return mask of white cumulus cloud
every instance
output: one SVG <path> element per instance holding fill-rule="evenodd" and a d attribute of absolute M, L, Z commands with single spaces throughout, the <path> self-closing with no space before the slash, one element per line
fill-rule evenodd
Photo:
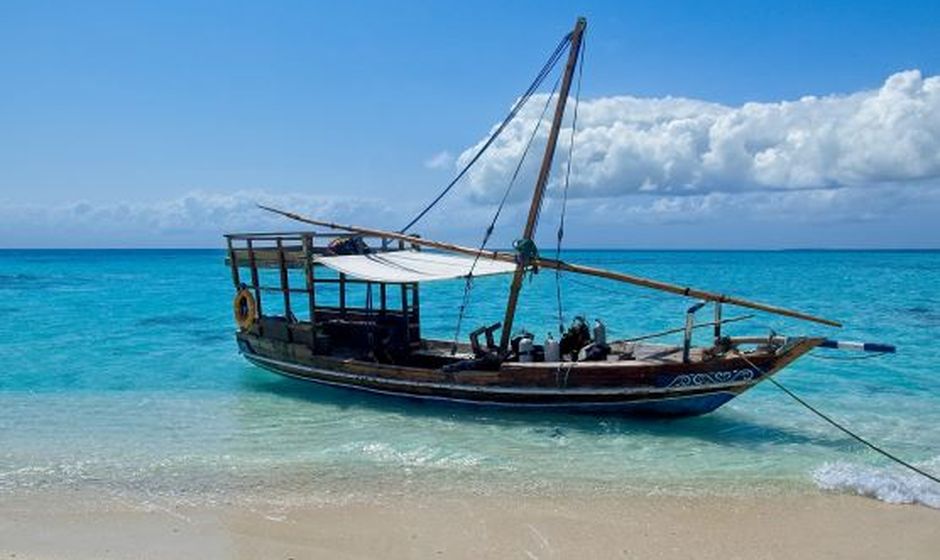
<path fill-rule="evenodd" d="M 444 151 L 439 152 L 428 159 L 424 163 L 425 167 L 432 169 L 447 169 L 454 163 L 454 156 L 448 151 L 444 150 Z"/>
<path fill-rule="evenodd" d="M 735 107 L 686 98 L 651 99 L 621 96 L 584 100 L 580 103 L 569 196 L 576 198 L 605 198 L 644 193 L 671 196 L 698 196 L 713 193 L 819 190 L 886 185 L 936 185 L 940 176 L 940 76 L 924 78 L 918 70 L 911 70 L 891 75 L 880 88 L 844 95 L 812 96 L 776 103 L 749 103 Z M 535 97 L 469 175 L 469 192 L 475 200 L 488 203 L 501 195 L 537 120 L 542 104 Z M 560 139 L 552 188 L 557 193 L 571 131 L 569 122 Z M 531 183 L 539 159 L 530 155 L 523 184 Z M 457 160 L 457 165 L 464 164 L 480 145 L 466 149 Z M 548 131 L 544 124 L 539 133 L 543 146 Z"/>

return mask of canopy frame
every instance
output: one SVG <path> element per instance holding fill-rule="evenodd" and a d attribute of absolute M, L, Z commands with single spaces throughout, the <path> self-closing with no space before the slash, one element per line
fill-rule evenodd
<path fill-rule="evenodd" d="M 336 274 L 317 273 L 319 259 L 330 258 L 330 242 L 350 236 L 346 233 L 289 232 L 285 233 L 238 233 L 226 235 L 227 261 L 236 290 L 248 290 L 256 302 L 254 327 L 259 335 L 288 342 L 306 344 L 314 354 L 323 343 L 318 334 L 322 325 L 332 323 L 363 324 L 393 324 L 406 345 L 415 349 L 421 344 L 419 282 L 383 282 L 350 276 L 338 270 Z M 361 237 L 378 239 L 375 255 L 416 252 L 418 248 L 405 242 L 366 234 Z M 296 269 L 303 270 L 303 282 L 296 281 Z M 265 269 L 277 270 L 276 275 L 264 274 Z M 310 317 L 298 320 L 295 313 Z M 367 292 L 362 299 L 362 289 Z M 357 300 L 367 302 L 363 306 Z"/>

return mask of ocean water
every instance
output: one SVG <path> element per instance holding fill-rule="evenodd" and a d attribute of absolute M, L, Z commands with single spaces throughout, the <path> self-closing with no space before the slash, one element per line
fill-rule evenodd
<path fill-rule="evenodd" d="M 222 251 L 6 251 L 0 251 L 0 494 L 66 489 L 133 498 L 177 501 L 342 499 L 400 492 L 626 492 L 680 494 L 723 494 L 825 491 L 859 493 L 894 502 L 917 502 L 940 508 L 940 487 L 883 460 L 810 414 L 770 384 L 763 384 L 710 415 L 690 419 L 652 420 L 522 412 L 422 403 L 354 393 L 283 378 L 248 365 L 236 352 L 231 305 L 233 289 Z M 763 314 L 725 328 L 730 334 L 821 334 L 844 339 L 896 343 L 898 354 L 859 360 L 859 354 L 817 350 L 777 376 L 787 386 L 857 432 L 927 470 L 940 471 L 940 252 L 677 252 L 571 251 L 564 259 L 712 289 L 812 312 L 843 321 L 846 328 L 834 329 Z M 598 280 L 561 276 L 565 320 L 576 314 L 603 318 L 613 339 L 680 326 L 689 300 Z M 557 328 L 556 275 L 545 270 L 526 283 L 519 324 L 540 336 Z M 452 339 L 463 285 L 459 282 L 427 284 L 421 291 L 424 335 Z M 507 281 L 503 277 L 476 280 L 464 331 L 500 319 Z M 277 298 L 269 296 L 264 306 L 277 310 Z M 726 307 L 725 317 L 748 312 Z"/>

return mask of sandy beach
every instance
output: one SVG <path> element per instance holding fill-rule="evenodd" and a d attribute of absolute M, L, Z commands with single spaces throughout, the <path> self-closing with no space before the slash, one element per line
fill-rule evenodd
<path fill-rule="evenodd" d="M 0 557 L 21 559 L 182 558 L 330 558 L 334 559 L 463 558 L 784 558 L 935 558 L 940 546 L 940 512 L 922 506 L 892 505 L 861 497 L 837 495 L 738 497 L 612 496 L 594 499 L 586 496 L 548 497 L 465 497 L 401 496 L 370 503 L 361 500 L 289 507 L 268 505 L 164 506 L 153 502 L 142 505 L 109 498 L 90 503 L 84 498 L 52 494 L 4 499 L 0 508 Z"/>

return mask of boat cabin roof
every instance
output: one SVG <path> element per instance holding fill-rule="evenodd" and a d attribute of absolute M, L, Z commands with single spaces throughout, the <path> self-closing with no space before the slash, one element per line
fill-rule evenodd
<path fill-rule="evenodd" d="M 487 259 L 475 259 L 471 257 L 410 249 L 354 255 L 316 256 L 314 262 L 355 278 L 374 282 L 391 283 L 406 283 L 463 278 L 469 275 L 482 276 L 511 273 L 515 270 L 515 264 Z"/>

